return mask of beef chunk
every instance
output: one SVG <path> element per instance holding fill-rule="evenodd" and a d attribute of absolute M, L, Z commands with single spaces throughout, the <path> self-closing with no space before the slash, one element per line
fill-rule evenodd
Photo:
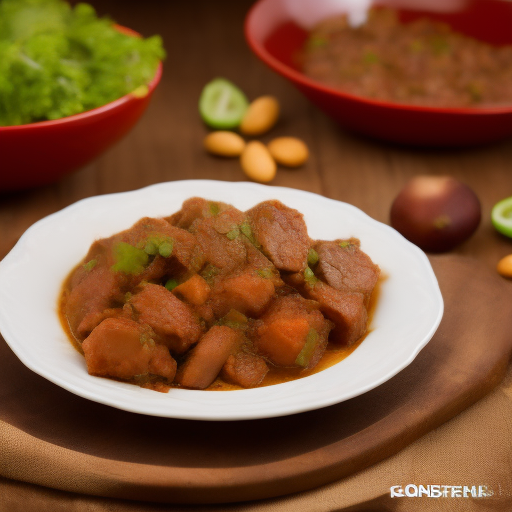
<path fill-rule="evenodd" d="M 188 230 L 197 219 L 202 219 L 216 216 L 227 209 L 233 208 L 232 206 L 221 202 L 211 201 L 198 197 L 194 197 L 183 202 L 181 210 L 166 219 L 170 224 L 183 229 Z"/>
<path fill-rule="evenodd" d="M 257 386 L 262 382 L 269 370 L 268 366 L 263 358 L 247 352 L 240 351 L 234 355 L 230 355 L 222 368 L 221 377 L 226 381 L 244 388 L 249 388 Z"/>
<path fill-rule="evenodd" d="M 118 240 L 143 249 L 148 242 L 172 241 L 172 254 L 165 258 L 157 254 L 152 262 L 138 278 L 139 282 L 143 280 L 159 279 L 165 275 L 178 275 L 188 272 L 197 272 L 202 266 L 204 262 L 204 257 L 199 249 L 198 244 L 194 236 L 187 231 L 171 225 L 164 219 L 146 217 L 137 222 L 132 228 L 121 233 Z"/>
<path fill-rule="evenodd" d="M 292 286 L 304 296 L 319 303 L 320 309 L 324 316 L 334 323 L 334 329 L 330 332 L 329 340 L 335 343 L 349 346 L 358 340 L 367 331 L 368 316 L 363 294 L 358 292 L 351 292 L 341 291 L 334 288 L 321 281 L 305 281 L 303 273 L 296 273 L 287 276 L 286 281 L 288 285 Z"/>
<path fill-rule="evenodd" d="M 200 340 L 198 343 L 189 353 L 186 360 L 180 368 L 175 380 L 184 387 L 196 389 L 203 389 L 209 386 L 215 379 L 230 355 L 236 352 L 241 341 L 241 335 L 239 331 L 226 326 L 213 326 Z"/>
<path fill-rule="evenodd" d="M 247 214 L 254 237 L 264 253 L 274 264 L 278 269 L 288 271 L 297 272 L 305 269 L 310 242 L 303 216 L 296 210 L 289 208 L 276 200 L 270 200 L 259 204 L 247 212 Z"/>
<path fill-rule="evenodd" d="M 125 318 L 108 318 L 99 324 L 86 339 L 82 345 L 88 370 L 91 375 L 114 377 L 125 380 L 150 374 L 154 374 L 166 378 L 170 383 L 174 378 L 176 371 L 176 361 L 171 357 L 167 348 L 160 345 L 155 345 L 151 330 L 147 327 Z"/>
<path fill-rule="evenodd" d="M 270 260 L 247 239 L 246 238 L 245 243 L 247 254 L 247 262 L 248 266 L 253 267 L 261 276 L 265 276 L 265 278 L 270 279 L 276 288 L 280 287 L 284 285 L 283 281 L 278 270 Z"/>
<path fill-rule="evenodd" d="M 372 292 L 379 278 L 380 270 L 360 248 L 359 240 L 353 238 L 348 240 L 326 241 L 318 241 L 313 245 L 319 256 L 319 260 L 316 272 L 321 279 L 334 288 L 341 291 L 363 293 L 365 303 L 368 307 Z"/>
<path fill-rule="evenodd" d="M 170 354 L 168 348 L 163 345 L 155 344 L 153 348 L 148 367 L 148 373 L 164 377 L 170 382 L 172 382 L 176 373 L 177 368 L 177 364 Z"/>
<path fill-rule="evenodd" d="M 161 342 L 174 352 L 180 354 L 184 352 L 199 339 L 202 332 L 199 320 L 188 305 L 182 302 L 163 286 L 152 284 L 147 284 L 142 286 L 140 291 L 131 297 L 129 303 L 138 317 L 139 321 L 150 326 L 160 338 Z"/>
<path fill-rule="evenodd" d="M 65 311 L 72 333 L 81 341 L 90 334 L 90 333 L 103 318 L 103 310 L 110 308 L 123 300 L 123 294 L 121 290 L 121 281 L 109 268 L 102 265 L 98 265 L 85 273 L 71 291 L 67 299 Z"/>
<path fill-rule="evenodd" d="M 205 256 L 205 260 L 214 267 L 224 273 L 231 271 L 241 265 L 245 264 L 247 254 L 245 245 L 239 227 L 244 219 L 244 214 L 234 208 L 230 208 L 214 217 L 210 217 L 202 219 L 197 219 L 191 226 L 190 230 L 195 236 L 199 245 Z"/>
<path fill-rule="evenodd" d="M 258 317 L 264 310 L 274 295 L 275 289 L 272 280 L 260 275 L 257 270 L 251 267 L 247 267 L 238 273 L 217 279 L 212 290 L 210 304 L 216 317 L 220 318 L 233 309 L 251 317 Z"/>
<path fill-rule="evenodd" d="M 256 330 L 255 345 L 259 353 L 268 358 L 275 364 L 279 366 L 300 366 L 311 368 L 315 366 L 325 351 L 328 335 L 332 327 L 332 323 L 325 319 L 319 310 L 319 304 L 314 301 L 307 300 L 299 295 L 288 295 L 276 298 L 261 318 L 261 323 Z M 297 358 L 308 342 L 309 347 L 307 359 L 299 363 Z"/>
<path fill-rule="evenodd" d="M 319 282 L 309 289 L 307 296 L 319 302 L 321 312 L 334 323 L 335 327 L 330 333 L 329 340 L 336 343 L 349 346 L 361 338 L 367 330 L 368 315 L 365 307 L 363 294 L 356 292 L 344 292 L 336 289 L 322 282 Z"/>

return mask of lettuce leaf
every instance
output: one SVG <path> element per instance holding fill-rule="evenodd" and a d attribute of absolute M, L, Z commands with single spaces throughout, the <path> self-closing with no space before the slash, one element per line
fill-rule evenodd
<path fill-rule="evenodd" d="M 155 36 L 146 39 L 128 36 L 115 29 L 113 21 L 108 18 L 99 18 L 89 4 L 78 4 L 73 8 L 62 0 L 0 0 L 0 126 L 17 125 L 46 120 L 58 119 L 96 108 L 121 97 L 150 82 L 154 76 L 159 61 L 165 57 L 161 37 Z"/>

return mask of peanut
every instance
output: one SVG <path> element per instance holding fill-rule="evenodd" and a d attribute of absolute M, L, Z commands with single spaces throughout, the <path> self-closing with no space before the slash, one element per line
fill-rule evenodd
<path fill-rule="evenodd" d="M 252 141 L 247 144 L 241 156 L 241 166 L 245 174 L 252 180 L 265 183 L 271 181 L 276 176 L 277 165 L 264 144 L 258 141 Z"/>
<path fill-rule="evenodd" d="M 289 167 L 297 167 L 304 164 L 307 160 L 309 156 L 309 152 L 307 146 L 302 140 L 292 137 L 280 137 L 272 140 L 268 145 L 269 151 L 277 163 Z"/>
<path fill-rule="evenodd" d="M 512 278 L 512 254 L 511 254 L 507 256 L 506 256 L 499 261 L 497 265 L 497 270 L 499 274 L 505 277 Z"/>
<path fill-rule="evenodd" d="M 207 135 L 204 140 L 204 147 L 208 152 L 218 156 L 231 157 L 240 156 L 245 146 L 245 141 L 238 134 L 228 131 L 216 131 Z"/>
<path fill-rule="evenodd" d="M 258 136 L 270 130 L 276 124 L 279 114 L 279 104 L 276 98 L 272 96 L 263 96 L 254 100 L 249 106 L 243 118 L 239 127 L 240 132 L 248 136 Z"/>

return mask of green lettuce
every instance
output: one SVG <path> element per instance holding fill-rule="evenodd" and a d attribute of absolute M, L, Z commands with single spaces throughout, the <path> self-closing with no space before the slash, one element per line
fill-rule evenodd
<path fill-rule="evenodd" d="M 107 18 L 99 18 L 89 4 L 78 4 L 73 8 L 62 0 L 0 0 L 0 126 L 20 125 L 39 121 L 57 119 L 89 110 L 103 105 L 121 97 L 149 83 L 154 76 L 159 62 L 165 55 L 160 36 L 153 36 L 146 39 L 125 35 L 115 29 L 113 21 Z"/>

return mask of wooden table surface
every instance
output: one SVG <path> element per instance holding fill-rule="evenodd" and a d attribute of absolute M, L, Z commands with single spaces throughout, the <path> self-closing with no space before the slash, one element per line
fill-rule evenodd
<path fill-rule="evenodd" d="M 37 220 L 76 201 L 93 195 L 131 190 L 159 182 L 194 178 L 242 181 L 246 179 L 237 160 L 225 160 L 209 156 L 202 150 L 202 140 L 207 132 L 197 112 L 198 97 L 205 83 L 217 76 L 226 77 L 239 85 L 251 99 L 263 94 L 274 94 L 282 104 L 282 116 L 277 126 L 263 140 L 280 135 L 292 135 L 302 138 L 312 151 L 310 161 L 300 170 L 280 170 L 273 184 L 307 190 L 355 205 L 377 220 L 387 223 L 390 206 L 395 196 L 408 179 L 419 174 L 449 174 L 465 182 L 475 190 L 482 203 L 483 219 L 477 233 L 456 251 L 481 259 L 492 269 L 500 257 L 512 252 L 512 241 L 496 233 L 490 223 L 490 210 L 497 201 L 512 194 L 512 140 L 488 146 L 461 150 L 419 150 L 376 142 L 349 133 L 337 125 L 310 103 L 285 80 L 268 69 L 252 54 L 244 40 L 243 19 L 252 2 L 245 0 L 197 0 L 193 2 L 150 0 L 143 2 L 132 0 L 92 0 L 100 14 L 110 14 L 117 22 L 133 28 L 146 36 L 158 33 L 163 37 L 167 53 L 162 81 L 145 116 L 127 137 L 92 164 L 54 185 L 33 190 L 0 196 L 0 258 L 6 254 L 25 230 Z"/>
<path fill-rule="evenodd" d="M 286 81 L 269 70 L 250 52 L 243 35 L 243 19 L 252 2 L 248 0 L 198 0 L 191 2 L 168 0 L 90 0 L 101 14 L 109 13 L 118 23 L 132 28 L 147 36 L 157 33 L 162 34 L 167 52 L 162 81 L 145 116 L 128 136 L 96 161 L 56 184 L 33 190 L 0 195 L 0 258 L 6 255 L 26 229 L 39 219 L 83 198 L 99 194 L 127 191 L 160 182 L 187 179 L 215 179 L 229 181 L 246 181 L 237 161 L 214 158 L 203 152 L 202 141 L 207 131 L 198 114 L 197 103 L 202 87 L 214 77 L 226 77 L 240 86 L 251 99 L 264 94 L 274 94 L 281 102 L 282 116 L 278 124 L 263 141 L 275 136 L 290 135 L 302 138 L 310 148 L 311 158 L 305 166 L 297 170 L 280 170 L 272 184 L 306 190 L 353 204 L 377 220 L 387 223 L 391 202 L 407 180 L 419 174 L 451 175 L 472 187 L 482 201 L 482 223 L 473 237 L 457 249 L 457 253 L 473 256 L 493 270 L 500 258 L 512 252 L 512 241 L 496 233 L 491 224 L 490 213 L 492 206 L 501 199 L 512 195 L 512 139 L 492 145 L 461 150 L 435 150 L 413 149 L 372 141 L 352 134 L 337 125 L 310 103 Z M 180 208 L 170 204 L 170 211 Z"/>

